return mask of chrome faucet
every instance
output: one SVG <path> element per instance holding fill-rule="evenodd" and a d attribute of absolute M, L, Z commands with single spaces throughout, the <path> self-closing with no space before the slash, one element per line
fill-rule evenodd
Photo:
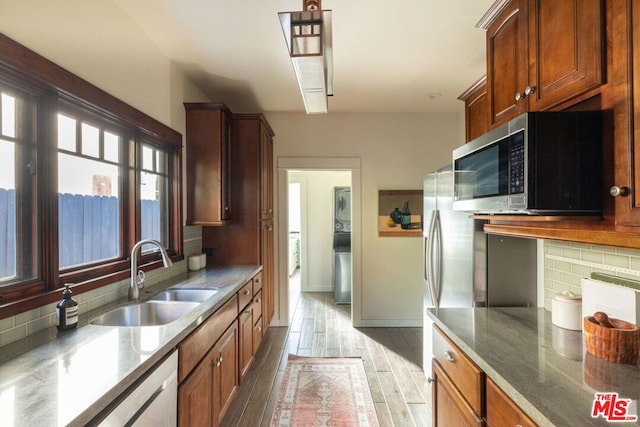
<path fill-rule="evenodd" d="M 166 250 L 162 244 L 156 240 L 150 239 L 145 239 L 136 243 L 132 248 L 130 257 L 131 259 L 131 281 L 128 295 L 130 300 L 139 300 L 139 290 L 144 287 L 145 274 L 143 270 L 138 271 L 137 260 L 137 253 L 143 245 L 148 244 L 156 245 L 160 251 L 164 267 L 167 268 L 173 264 Z"/>

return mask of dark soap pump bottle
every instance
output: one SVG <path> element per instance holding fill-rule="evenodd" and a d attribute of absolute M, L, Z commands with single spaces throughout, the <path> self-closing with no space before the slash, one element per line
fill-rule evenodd
<path fill-rule="evenodd" d="M 409 229 L 411 226 L 411 214 L 409 208 L 409 202 L 405 200 L 403 208 L 401 212 L 401 228 L 404 229 Z"/>
<path fill-rule="evenodd" d="M 59 331 L 62 331 L 72 329 L 76 327 L 78 322 L 78 303 L 70 297 L 72 293 L 69 287 L 69 284 L 65 284 L 65 288 L 63 292 L 63 299 L 56 305 L 57 327 Z"/>

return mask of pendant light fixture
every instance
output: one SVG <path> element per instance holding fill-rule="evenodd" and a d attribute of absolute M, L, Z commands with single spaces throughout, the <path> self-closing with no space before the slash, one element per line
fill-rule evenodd
<path fill-rule="evenodd" d="M 300 89 L 307 114 L 328 113 L 328 108 L 327 96 L 333 96 L 333 76 L 331 10 L 321 10 L 321 0 L 303 0 L 303 10 L 295 12 L 282 12 L 278 14 L 289 53 Z"/>

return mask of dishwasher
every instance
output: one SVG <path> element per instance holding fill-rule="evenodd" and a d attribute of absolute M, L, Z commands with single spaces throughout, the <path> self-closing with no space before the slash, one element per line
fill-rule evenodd
<path fill-rule="evenodd" d="M 178 350 L 175 350 L 147 374 L 135 388 L 126 394 L 123 400 L 96 425 L 105 427 L 110 426 L 118 427 L 125 426 L 137 426 L 172 427 L 177 425 L 177 380 Z"/>

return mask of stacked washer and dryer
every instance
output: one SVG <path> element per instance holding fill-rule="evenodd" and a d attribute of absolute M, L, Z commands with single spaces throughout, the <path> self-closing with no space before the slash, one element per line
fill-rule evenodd
<path fill-rule="evenodd" d="M 334 223 L 333 256 L 334 261 L 333 272 L 333 282 L 335 301 L 338 304 L 351 304 L 351 278 L 352 274 L 351 239 L 351 187 L 334 187 Z"/>

